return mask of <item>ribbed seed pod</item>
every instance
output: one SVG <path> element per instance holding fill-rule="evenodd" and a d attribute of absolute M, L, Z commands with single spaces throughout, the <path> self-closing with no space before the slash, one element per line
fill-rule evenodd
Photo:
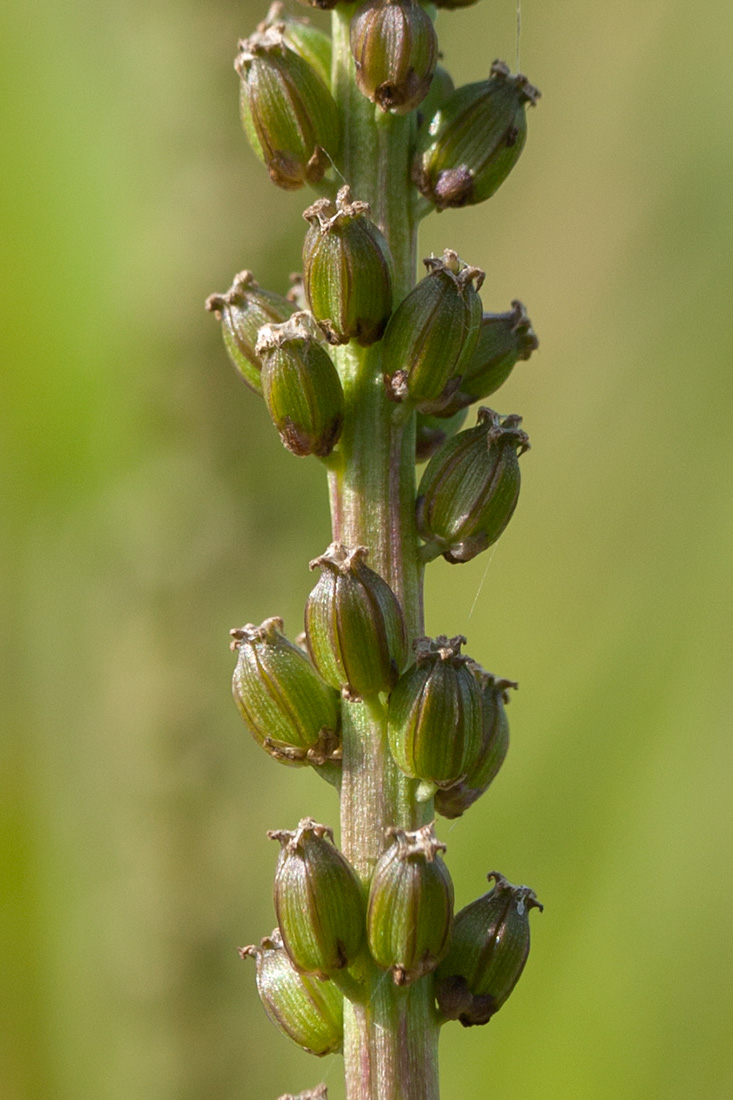
<path fill-rule="evenodd" d="M 441 1012 L 449 1019 L 458 1019 L 464 1027 L 485 1024 L 503 1005 L 517 983 L 526 962 L 530 945 L 529 912 L 532 907 L 542 908 L 533 891 L 525 886 L 513 886 L 498 872 L 490 872 L 487 877 L 497 883 L 491 891 L 464 908 L 455 917 L 450 947 L 436 974 L 436 995 Z"/>
<path fill-rule="evenodd" d="M 518 159 L 526 140 L 527 128 L 525 104 L 534 105 L 541 94 L 520 74 L 514 76 L 503 62 L 496 61 L 492 66 L 489 80 L 460 87 L 434 116 L 426 129 L 421 128 L 416 156 L 413 165 L 413 180 L 422 194 L 440 210 L 477 203 L 489 198 L 505 180 Z"/>
<path fill-rule="evenodd" d="M 311 314 L 296 311 L 288 321 L 280 325 L 264 325 L 260 331 L 255 350 L 262 363 L 262 376 L 263 395 L 272 419 L 286 448 L 298 456 L 314 454 L 322 458 L 329 454 L 340 437 L 344 414 L 344 396 L 339 376 L 330 357 L 319 341 L 320 332 Z"/>
<path fill-rule="evenodd" d="M 430 257 L 424 260 L 428 273 L 396 308 L 386 329 L 383 341 L 383 366 L 388 394 L 394 401 L 411 400 L 421 412 L 431 414 L 443 407 L 458 384 L 463 365 L 472 355 L 477 341 L 482 313 L 481 300 L 478 293 L 484 278 L 483 270 L 463 264 L 454 250 L 444 250 L 442 258 Z"/>
<path fill-rule="evenodd" d="M 287 12 L 281 0 L 274 0 L 264 20 L 257 28 L 258 33 L 263 33 L 270 27 L 275 26 L 283 36 L 286 45 L 312 66 L 326 87 L 330 87 L 331 75 L 332 46 L 330 36 L 313 25 L 309 20 L 296 18 Z"/>
<path fill-rule="evenodd" d="M 344 344 L 354 339 L 364 347 L 381 339 L 392 309 L 392 266 L 388 243 L 369 217 L 370 207 L 366 202 L 352 201 L 349 186 L 339 189 L 335 203 L 323 197 L 307 209 L 303 216 L 309 223 L 303 247 L 304 286 L 311 309 L 331 344 Z"/>
<path fill-rule="evenodd" d="M 364 938 L 365 907 L 360 883 L 351 865 L 334 845 L 332 830 L 308 818 L 303 818 L 295 831 L 269 831 L 268 837 L 279 841 L 282 846 L 275 875 L 274 902 L 284 946 L 295 967 L 325 980 L 330 973 L 350 965 L 358 953 Z"/>
<path fill-rule="evenodd" d="M 495 677 L 478 666 L 470 665 L 481 689 L 482 701 L 482 744 L 476 763 L 468 772 L 465 778 L 448 790 L 437 790 L 435 797 L 435 808 L 442 816 L 451 819 L 461 816 L 488 788 L 498 773 L 507 754 L 509 743 L 509 727 L 504 705 L 509 702 L 508 688 L 518 688 L 518 683 Z"/>
<path fill-rule="evenodd" d="M 251 945 L 240 949 L 241 958 L 253 957 L 256 963 L 258 992 L 268 1017 L 289 1038 L 305 1050 L 320 1057 L 340 1051 L 343 1043 L 343 996 L 332 982 L 325 983 L 312 976 L 300 973 L 296 970 L 285 951 L 279 929 L 276 928 L 270 937 L 263 938 L 259 946 Z"/>
<path fill-rule="evenodd" d="M 480 408 L 477 426 L 449 439 L 428 464 L 420 483 L 417 500 L 417 526 L 422 539 L 435 545 L 446 560 L 452 563 L 467 562 L 496 541 L 505 529 L 516 507 L 520 486 L 519 456 L 530 447 L 528 437 L 520 428 L 521 417 L 514 415 L 501 418 L 494 410 Z"/>
<path fill-rule="evenodd" d="M 244 129 L 255 152 L 267 167 L 272 181 L 284 189 L 291 190 L 320 181 L 339 151 L 341 127 L 340 116 L 333 97 L 316 70 L 287 44 L 283 33 L 276 25 L 241 41 L 235 67 L 241 79 L 240 112 Z"/>
<path fill-rule="evenodd" d="M 456 434 L 464 424 L 469 411 L 465 407 L 450 418 L 445 418 L 418 413 L 416 419 L 416 463 L 423 463 L 429 460 L 440 448 L 446 440 Z"/>
<path fill-rule="evenodd" d="M 212 294 L 206 301 L 206 308 L 221 321 L 223 338 L 230 358 L 248 387 L 262 396 L 261 362 L 255 351 L 258 332 L 261 326 L 267 323 L 283 323 L 294 313 L 296 308 L 287 298 L 259 287 L 250 271 L 244 271 L 235 276 L 232 286 L 224 295 Z"/>
<path fill-rule="evenodd" d="M 265 620 L 259 627 L 252 624 L 230 631 L 232 638 L 231 648 L 239 653 L 233 679 L 233 694 L 241 715 L 255 740 L 272 756 L 284 763 L 296 765 L 321 764 L 326 760 L 340 757 L 339 725 L 340 719 L 340 702 L 337 692 L 319 677 L 304 652 L 289 642 L 282 632 L 284 620 L 275 617 Z"/>
<path fill-rule="evenodd" d="M 400 678 L 390 696 L 387 729 L 390 748 L 398 767 L 407 775 L 438 787 L 449 787 L 467 774 L 475 765 L 482 742 L 482 705 L 480 688 L 468 665 L 470 659 L 459 651 L 466 640 L 462 635 L 451 638 L 440 636 L 435 639 L 421 638 L 415 642 L 416 662 Z"/>
<path fill-rule="evenodd" d="M 403 615 L 398 600 L 386 582 L 364 563 L 369 550 L 364 547 L 350 549 L 333 542 L 322 556 L 311 561 L 310 568 L 321 567 L 322 573 L 306 604 L 305 621 L 307 647 L 316 668 L 326 682 L 341 689 L 348 697 L 359 698 L 387 691 L 394 686 L 406 661 L 407 637 Z"/>
<path fill-rule="evenodd" d="M 514 300 L 510 311 L 498 314 L 484 313 L 475 350 L 470 360 L 465 366 L 459 387 L 438 416 L 453 416 L 461 409 L 479 400 L 484 400 L 499 389 L 508 378 L 517 362 L 521 360 L 528 360 L 540 345 L 525 308 L 521 302 Z"/>
<path fill-rule="evenodd" d="M 354 13 L 350 28 L 351 49 L 355 62 L 357 84 L 362 94 L 376 103 L 382 110 L 404 115 L 419 105 L 428 92 L 438 59 L 438 40 L 430 17 L 416 0 L 369 0 Z"/>
<path fill-rule="evenodd" d="M 406 985 L 434 970 L 446 950 L 451 929 L 454 895 L 450 874 L 440 855 L 447 847 L 438 841 L 432 823 L 413 832 L 391 827 L 386 834 L 394 840 L 377 862 L 371 882 L 367 910 L 367 937 L 372 956 L 379 966 L 390 970 L 395 984 Z"/>

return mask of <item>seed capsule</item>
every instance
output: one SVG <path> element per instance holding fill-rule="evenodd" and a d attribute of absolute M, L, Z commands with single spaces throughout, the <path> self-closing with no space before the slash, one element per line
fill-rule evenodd
<path fill-rule="evenodd" d="M 262 288 L 258 285 L 250 271 L 244 271 L 235 276 L 232 286 L 224 295 L 213 294 L 206 301 L 206 308 L 221 321 L 224 342 L 230 357 L 248 387 L 262 396 L 261 363 L 255 349 L 258 331 L 265 323 L 282 323 L 292 315 L 296 307 L 286 298 Z"/>
<path fill-rule="evenodd" d="M 458 378 L 476 346 L 482 313 L 481 301 L 478 292 L 483 282 L 484 271 L 464 264 L 454 250 L 445 250 L 442 258 L 431 257 L 424 260 L 428 273 L 397 307 L 390 320 L 383 339 L 383 365 L 387 390 L 391 398 L 398 402 L 410 398 L 421 412 L 431 414 L 442 407 L 458 384 Z"/>
<path fill-rule="evenodd" d="M 320 567 L 323 573 L 307 601 L 305 615 L 306 641 L 314 665 L 325 681 L 352 698 L 358 698 L 389 690 L 396 682 L 407 657 L 407 638 L 404 620 L 398 600 L 385 581 L 364 563 L 369 550 L 364 547 L 348 548 L 334 542 L 322 556 L 311 561 L 310 568 Z"/>
<path fill-rule="evenodd" d="M 438 39 L 431 19 L 416 0 L 369 0 L 354 13 L 350 30 L 351 49 L 355 62 L 357 84 L 362 94 L 376 103 L 382 110 L 404 115 L 419 105 L 428 92 L 438 59 Z"/>
<path fill-rule="evenodd" d="M 233 694 L 241 714 L 253 737 L 265 750 L 281 762 L 295 765 L 320 764 L 341 754 L 338 732 L 340 713 L 338 694 L 320 678 L 303 651 L 290 643 L 283 634 L 283 619 L 270 617 L 258 627 L 252 624 L 231 631 L 231 648 L 239 653 L 233 679 Z"/>
<path fill-rule="evenodd" d="M 497 883 L 491 891 L 464 908 L 455 917 L 449 951 L 439 966 L 436 977 L 436 994 L 440 1010 L 447 1019 L 458 1019 L 464 1027 L 485 1024 L 502 1006 L 518 981 L 527 959 L 530 943 L 529 912 L 532 907 L 542 908 L 533 891 L 525 886 L 513 886 L 499 873 L 491 871 L 487 877 Z"/>
<path fill-rule="evenodd" d="M 381 339 L 392 309 L 392 286 L 391 259 L 387 242 L 377 227 L 369 218 L 370 208 L 366 202 L 352 201 L 349 186 L 344 186 L 338 193 L 335 204 L 326 198 L 319 200 L 305 211 L 303 216 L 310 224 L 303 247 L 304 284 L 311 309 L 331 344 L 344 344 L 354 339 L 364 347 Z"/>
<path fill-rule="evenodd" d="M 435 639 L 421 638 L 415 643 L 416 663 L 402 675 L 390 696 L 387 729 L 390 748 L 397 765 L 406 775 L 440 787 L 449 787 L 467 774 L 475 765 L 482 742 L 482 704 L 479 686 L 468 665 L 469 659 L 459 651 L 466 640 L 462 635 L 451 638 L 440 636 Z"/>
<path fill-rule="evenodd" d="M 466 365 L 458 388 L 439 416 L 450 416 L 478 400 L 484 400 L 502 386 L 519 360 L 527 360 L 538 347 L 539 343 L 523 304 L 515 299 L 509 312 L 498 314 L 484 313 L 475 350 L 470 360 Z"/>
<path fill-rule="evenodd" d="M 416 426 L 416 463 L 424 463 L 435 454 L 447 439 L 453 436 L 463 425 L 467 416 L 467 409 L 464 408 L 450 418 L 441 418 L 424 414 L 418 412 Z"/>
<path fill-rule="evenodd" d="M 520 486 L 518 455 L 529 449 L 528 436 L 519 428 L 521 417 L 513 415 L 502 418 L 491 409 L 480 408 L 477 426 L 448 440 L 427 466 L 420 483 L 417 501 L 417 526 L 421 537 L 434 545 L 447 561 L 457 563 L 468 561 L 495 542 L 505 529 L 516 507 Z"/>
<path fill-rule="evenodd" d="M 490 197 L 504 181 L 518 159 L 526 140 L 527 128 L 525 104 L 535 105 L 540 93 L 522 74 L 512 75 L 504 62 L 496 61 L 492 66 L 489 80 L 460 87 L 434 116 L 427 128 L 420 131 L 412 178 L 420 191 L 438 210 L 478 203 Z"/>
<path fill-rule="evenodd" d="M 509 701 L 508 688 L 518 688 L 515 682 L 497 678 L 479 667 L 471 665 L 472 670 L 481 688 L 482 702 L 482 743 L 475 765 L 468 772 L 465 778 L 448 790 L 437 790 L 435 797 L 435 808 L 443 816 L 450 819 L 459 817 L 486 791 L 498 773 L 507 754 L 509 743 L 509 726 L 504 707 Z"/>
<path fill-rule="evenodd" d="M 333 831 L 310 818 L 303 818 L 296 831 L 270 831 L 268 837 L 279 841 L 282 846 L 275 875 L 274 896 L 275 908 L 285 949 L 296 968 L 326 980 L 330 973 L 350 965 L 358 953 L 364 938 L 364 903 L 361 886 L 352 867 L 333 843 Z"/>
<path fill-rule="evenodd" d="M 298 456 L 313 454 L 322 457 L 329 455 L 341 435 L 344 413 L 344 395 L 339 377 L 331 358 L 319 342 L 317 325 L 311 315 L 305 312 L 297 312 L 286 322 L 279 325 L 264 325 L 260 331 L 255 350 L 262 362 L 263 395 L 272 419 L 279 432 L 284 446 Z"/>
<path fill-rule="evenodd" d="M 340 141 L 340 117 L 333 97 L 315 69 L 287 45 L 283 33 L 276 25 L 266 29 L 241 42 L 235 68 L 241 78 L 240 111 L 244 129 L 255 152 L 267 167 L 271 178 L 278 186 L 288 190 L 300 189 L 305 183 L 319 182 L 338 152 Z"/>
<path fill-rule="evenodd" d="M 330 36 L 313 25 L 309 20 L 296 18 L 288 13 L 280 0 L 274 0 L 264 20 L 257 28 L 258 33 L 263 33 L 270 27 L 275 26 L 281 33 L 287 46 L 307 62 L 317 73 L 326 87 L 330 87 L 331 75 L 332 46 Z"/>
<path fill-rule="evenodd" d="M 449 72 L 439 64 L 436 68 L 427 94 L 420 104 L 418 114 L 418 131 L 429 124 L 438 109 L 444 105 L 455 91 L 455 85 Z"/>
<path fill-rule="evenodd" d="M 454 893 L 450 875 L 440 855 L 447 847 L 436 839 L 433 823 L 412 832 L 390 827 L 386 832 L 394 841 L 377 862 L 371 883 L 367 911 L 367 933 L 370 951 L 378 965 L 390 970 L 395 984 L 406 985 L 434 970 L 447 947 L 452 921 Z"/>
<path fill-rule="evenodd" d="M 284 1034 L 305 1050 L 318 1056 L 340 1051 L 343 1043 L 343 998 L 338 988 L 331 983 L 325 983 L 312 976 L 298 973 L 284 949 L 280 931 L 276 928 L 270 937 L 263 938 L 259 946 L 251 945 L 240 949 L 240 957 L 253 957 L 256 963 L 258 992 L 268 1017 Z"/>

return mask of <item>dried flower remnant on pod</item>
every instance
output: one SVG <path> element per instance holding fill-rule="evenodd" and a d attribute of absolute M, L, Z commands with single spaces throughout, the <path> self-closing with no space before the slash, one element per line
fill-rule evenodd
<path fill-rule="evenodd" d="M 455 914 L 453 883 L 433 818 L 461 819 L 482 797 L 487 803 L 510 744 L 506 707 L 514 682 L 492 675 L 462 652 L 463 635 L 426 637 L 423 606 L 423 572 L 430 561 L 467 562 L 501 538 L 519 502 L 520 457 L 530 446 L 520 417 L 481 407 L 470 422 L 471 407 L 511 384 L 514 367 L 534 354 L 539 344 L 524 305 L 517 299 L 502 313 L 481 301 L 484 271 L 463 261 L 451 246 L 424 260 L 425 274 L 417 276 L 417 226 L 429 214 L 486 201 L 508 180 L 527 141 L 528 109 L 540 96 L 528 79 L 497 60 L 485 80 L 462 85 L 440 60 L 434 8 L 414 0 L 304 0 L 305 6 L 330 12 L 331 30 L 275 1 L 252 34 L 240 41 L 236 61 L 243 132 L 271 182 L 284 191 L 312 190 L 300 207 L 307 222 L 301 268 L 286 296 L 261 287 L 249 270 L 236 275 L 228 292 L 209 296 L 206 308 L 218 318 L 227 352 L 246 385 L 259 395 L 286 450 L 319 459 L 328 477 L 331 543 L 309 566 L 320 573 L 305 603 L 305 633 L 290 642 L 277 615 L 229 632 L 236 661 L 232 684 L 236 706 L 255 742 L 278 763 L 312 771 L 332 786 L 340 804 L 340 834 L 306 816 L 295 829 L 268 832 L 279 844 L 273 896 L 278 928 L 240 954 L 255 961 L 258 992 L 269 1019 L 296 1045 L 320 1057 L 343 1051 L 348 1100 L 439 1100 L 437 1052 L 440 1027 L 452 1019 L 466 1027 L 485 1023 L 504 1005 L 523 970 L 529 949 L 529 910 L 540 906 L 533 892 L 492 871 L 493 889 Z M 327 1100 L 325 1084 L 279 1100 Z M 474 0 L 436 0 L 450 20 Z M 417 485 L 416 463 L 427 462 Z"/>

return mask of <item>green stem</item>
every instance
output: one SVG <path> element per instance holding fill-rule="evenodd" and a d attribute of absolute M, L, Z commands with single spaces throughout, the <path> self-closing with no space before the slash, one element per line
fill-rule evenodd
<path fill-rule="evenodd" d="M 366 545 L 370 552 L 369 564 L 388 582 L 401 601 L 411 641 L 424 633 L 421 565 L 415 521 L 415 414 L 395 415 L 396 406 L 388 400 L 382 379 L 380 344 L 362 350 L 353 343 L 334 352 L 345 393 L 345 426 L 339 445 L 340 463 L 330 466 L 329 481 L 333 539 L 349 546 Z M 349 42 L 349 24 L 354 8 L 345 5 L 333 11 L 333 86 L 344 124 L 345 138 L 339 167 L 355 198 L 367 201 L 392 250 L 397 303 L 415 283 L 416 235 L 409 167 L 415 117 L 383 114 L 357 90 Z M 345 1064 L 347 1100 L 438 1100 L 437 1025 L 431 976 L 420 980 L 407 990 L 395 987 L 389 975 L 373 969 L 366 974 L 366 998 L 359 1003 L 345 1003 Z M 432 802 L 420 804 L 415 799 L 416 783 L 398 771 L 387 746 L 385 708 L 377 697 L 356 702 L 344 701 L 341 806 L 341 847 L 366 885 L 382 850 L 387 826 L 414 828 L 433 818 Z"/>

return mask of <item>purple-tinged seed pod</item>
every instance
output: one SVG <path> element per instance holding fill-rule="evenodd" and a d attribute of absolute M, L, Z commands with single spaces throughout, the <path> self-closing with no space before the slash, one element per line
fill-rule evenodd
<path fill-rule="evenodd" d="M 206 301 L 206 309 L 215 314 L 221 322 L 224 343 L 231 359 L 245 383 L 257 394 L 262 395 L 261 362 L 255 350 L 258 332 L 265 323 L 283 323 L 296 311 L 296 306 L 285 297 L 262 288 L 255 280 L 251 271 L 244 271 L 235 276 L 232 286 L 225 294 L 211 294 Z"/>
<path fill-rule="evenodd" d="M 389 745 L 397 765 L 406 775 L 436 787 L 450 787 L 468 774 L 476 764 L 482 743 L 482 703 L 479 685 L 469 666 L 470 658 L 460 652 L 466 638 L 460 635 L 455 637 L 420 638 L 415 643 L 415 663 L 402 674 L 389 699 L 387 730 Z"/>
<path fill-rule="evenodd" d="M 495 677 L 472 662 L 471 668 L 480 686 L 482 699 L 482 742 L 476 763 L 459 783 L 446 790 L 438 790 L 435 795 L 435 808 L 442 816 L 451 819 L 461 816 L 488 788 L 498 773 L 506 757 L 509 745 L 509 728 L 505 707 L 509 700 L 509 688 L 517 689 L 518 683 Z"/>
<path fill-rule="evenodd" d="M 449 439 L 430 461 L 420 482 L 416 506 L 418 531 L 421 537 L 450 563 L 462 563 L 470 560 L 497 540 L 508 524 L 517 504 L 520 487 L 519 455 L 529 449 L 529 438 L 520 427 L 521 417 L 514 415 L 501 417 L 491 409 L 479 408 L 477 425 Z"/>
<path fill-rule="evenodd" d="M 364 938 L 365 908 L 361 885 L 351 865 L 333 843 L 333 833 L 330 828 L 316 823 L 312 818 L 303 818 L 295 831 L 270 831 L 267 835 L 281 844 L 274 884 L 274 904 L 284 945 L 294 967 L 326 980 L 332 972 L 351 965 L 360 949 Z"/>
<path fill-rule="evenodd" d="M 543 910 L 533 891 L 525 886 L 512 886 L 499 872 L 490 872 L 486 878 L 496 881 L 493 889 L 461 910 L 455 917 L 451 942 L 448 953 L 439 966 L 436 975 L 436 996 L 440 1010 L 447 1019 L 458 1019 L 464 1027 L 486 1024 L 502 1006 L 514 988 L 525 966 L 530 945 L 529 911 L 535 907 Z"/>
<path fill-rule="evenodd" d="M 513 75 L 505 63 L 497 60 L 492 66 L 489 79 L 458 88 L 418 135 L 418 146 L 413 165 L 413 179 L 420 192 L 439 210 L 479 203 L 493 195 L 509 174 L 521 154 L 527 135 L 526 104 L 535 105 L 541 93 L 521 74 Z"/>
<path fill-rule="evenodd" d="M 422 102 L 429 90 L 438 59 L 438 40 L 431 18 L 416 0 L 368 0 L 354 14 L 350 27 L 351 50 L 355 63 L 357 85 L 364 96 L 375 102 L 382 110 L 406 115 Z"/>
<path fill-rule="evenodd" d="M 383 367 L 388 395 L 395 401 L 411 400 L 422 413 L 431 414 L 443 407 L 458 384 L 463 365 L 473 353 L 478 337 L 482 313 L 481 300 L 478 293 L 484 278 L 483 270 L 465 264 L 453 250 L 446 249 L 441 257 L 432 256 L 424 260 L 428 273 L 401 302 L 392 315 L 382 341 Z"/>
<path fill-rule="evenodd" d="M 289 1038 L 308 1052 L 320 1057 L 340 1051 L 343 1043 L 343 996 L 332 982 L 325 983 L 312 976 L 300 973 L 293 965 L 284 947 L 279 928 L 275 928 L 271 936 L 263 938 L 260 944 L 241 948 L 239 953 L 242 958 L 254 958 L 257 969 L 257 989 L 264 1008 L 271 1021 Z"/>
<path fill-rule="evenodd" d="M 344 394 L 336 368 L 320 341 L 321 333 L 312 315 L 306 312 L 295 312 L 287 322 L 279 325 L 266 325 L 261 328 L 255 349 L 262 363 L 262 376 L 263 395 L 272 419 L 279 432 L 284 446 L 297 456 L 314 455 L 324 457 L 330 454 L 341 434 L 344 415 Z"/>
<path fill-rule="evenodd" d="M 360 698 L 391 690 L 396 682 L 407 658 L 407 634 L 401 607 L 391 588 L 380 576 L 366 565 L 367 547 L 348 548 L 333 542 L 323 555 L 310 562 L 310 569 L 321 568 L 322 574 L 306 603 L 305 624 L 307 646 L 315 667 L 326 682 L 340 689 L 350 698 Z"/>
<path fill-rule="evenodd" d="M 243 126 L 254 151 L 266 166 L 273 182 L 285 190 L 299 189 L 306 184 L 320 181 L 339 151 L 341 130 L 340 116 L 332 95 L 316 70 L 287 44 L 284 34 L 277 26 L 271 26 L 240 42 L 235 68 L 241 80 L 240 95 L 240 112 Z"/>
<path fill-rule="evenodd" d="M 433 971 L 447 949 L 452 922 L 454 895 L 451 877 L 441 855 L 447 848 L 435 837 L 434 822 L 413 831 L 390 827 L 385 834 L 393 841 L 377 862 L 371 882 L 367 910 L 367 935 L 371 955 L 380 967 L 390 970 L 395 984 L 406 985 Z"/>
<path fill-rule="evenodd" d="M 303 216 L 309 224 L 303 247 L 304 289 L 312 311 L 331 344 L 344 344 L 353 339 L 362 346 L 367 346 L 381 339 L 392 310 L 392 263 L 388 244 L 379 229 L 370 219 L 369 204 L 352 199 L 349 187 L 344 185 L 338 192 L 335 203 L 326 198 L 319 199 L 305 211 Z"/>
<path fill-rule="evenodd" d="M 238 655 L 232 686 L 235 701 L 246 725 L 259 745 L 280 762 L 297 766 L 322 764 L 327 760 L 339 759 L 341 754 L 338 732 L 340 721 L 340 700 L 336 691 L 320 678 L 305 653 L 287 640 L 283 633 L 283 620 L 273 616 L 258 626 L 252 624 L 230 631 L 232 639 L 231 647 Z"/>

